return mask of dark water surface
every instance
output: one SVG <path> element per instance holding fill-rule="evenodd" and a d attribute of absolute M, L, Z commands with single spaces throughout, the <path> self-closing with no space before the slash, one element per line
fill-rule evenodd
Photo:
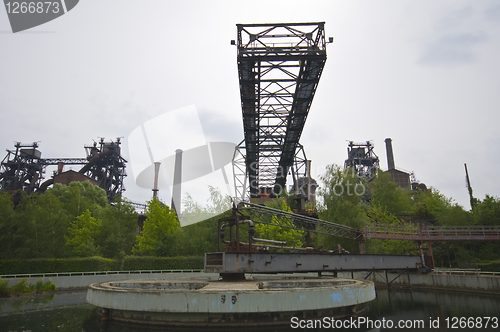
<path fill-rule="evenodd" d="M 370 310 L 365 317 L 343 322 L 345 328 L 334 328 L 336 323 L 327 317 L 320 321 L 298 321 L 283 328 L 265 328 L 251 329 L 243 327 L 227 329 L 223 331 L 257 331 L 261 332 L 274 331 L 426 331 L 500 331 L 500 297 L 471 294 L 409 290 L 377 290 L 377 299 L 370 304 Z M 150 327 L 122 325 L 111 322 L 104 325 L 96 314 L 96 308 L 85 303 L 86 291 L 78 292 L 60 292 L 52 295 L 0 298 L 0 331 L 65 331 L 105 332 L 180 331 L 189 332 L 200 331 L 200 328 L 192 329 L 154 328 Z M 400 322 L 404 328 L 397 328 Z M 220 331 L 220 328 L 212 331 Z M 431 328 L 431 324 L 436 328 Z"/>

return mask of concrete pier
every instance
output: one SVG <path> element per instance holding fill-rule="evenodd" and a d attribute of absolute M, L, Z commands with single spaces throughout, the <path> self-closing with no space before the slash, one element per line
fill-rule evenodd
<path fill-rule="evenodd" d="M 372 281 L 364 281 L 333 278 L 254 276 L 241 281 L 221 281 L 208 278 L 185 278 L 174 280 L 147 279 L 91 284 L 87 294 L 87 302 L 100 308 L 102 313 L 109 319 L 131 323 L 179 326 L 253 326 L 274 324 L 279 325 L 289 325 L 292 317 L 303 319 L 330 317 L 347 317 L 364 311 L 366 303 L 375 299 L 375 289 Z"/>

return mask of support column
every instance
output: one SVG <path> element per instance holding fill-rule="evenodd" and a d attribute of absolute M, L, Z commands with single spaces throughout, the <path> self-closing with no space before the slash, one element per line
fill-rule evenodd
<path fill-rule="evenodd" d="M 426 266 L 424 251 L 422 246 L 422 242 L 421 241 L 417 241 L 418 247 L 419 245 L 419 250 L 422 262 L 422 265 L 425 266 Z"/>
<path fill-rule="evenodd" d="M 365 242 L 363 241 L 358 241 L 360 254 L 365 254 Z"/>
<path fill-rule="evenodd" d="M 427 246 L 428 254 L 430 258 L 430 265 L 433 265 L 428 267 L 432 269 L 436 268 L 435 267 L 435 264 L 433 255 L 432 246 L 432 242 L 428 241 L 430 242 L 427 242 Z"/>

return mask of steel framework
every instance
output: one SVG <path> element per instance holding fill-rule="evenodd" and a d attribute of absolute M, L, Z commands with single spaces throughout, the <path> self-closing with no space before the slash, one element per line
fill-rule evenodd
<path fill-rule="evenodd" d="M 350 141 L 347 149 L 348 155 L 348 159 L 345 160 L 344 168 L 347 169 L 349 168 L 356 172 L 357 176 L 361 178 L 365 178 L 369 181 L 373 179 L 376 175 L 379 168 L 379 159 L 377 155 L 373 152 L 374 147 L 373 143 L 369 141 L 362 143 L 357 143 Z"/>
<path fill-rule="evenodd" d="M 240 200 L 245 201 L 249 198 L 248 182 L 249 174 L 247 164 L 245 142 L 243 141 L 236 147 L 232 162 L 234 178 L 234 185 L 236 196 L 234 196 Z M 295 180 L 294 182 L 297 183 L 300 177 L 305 178 L 307 175 L 307 158 L 303 146 L 298 142 L 291 167 L 292 174 Z M 277 169 L 279 160 L 276 158 L 271 156 L 268 158 L 262 158 L 259 166 L 266 174 L 271 180 L 274 173 L 268 173 L 273 170 Z M 259 192 L 269 188 L 274 188 L 271 186 L 267 186 L 264 183 L 257 192 Z M 251 167 L 257 164 L 251 164 L 250 167 Z"/>
<path fill-rule="evenodd" d="M 121 155 L 120 140 L 119 138 L 114 142 L 106 142 L 102 138 L 99 143 L 95 143 L 90 146 L 85 146 L 87 154 L 87 158 L 41 158 L 41 152 L 37 149 L 39 146 L 38 141 L 30 144 L 25 144 L 18 142 L 15 145 L 16 150 L 7 150 L 7 154 L 2 161 L 0 165 L 0 190 L 10 190 L 8 191 L 21 190 L 30 193 L 43 190 L 53 183 L 53 178 L 42 183 L 41 182 L 44 178 L 47 166 L 63 164 L 66 165 L 84 165 L 78 172 L 94 180 L 107 192 L 108 200 L 111 202 L 117 194 L 124 191 L 123 180 L 126 175 L 125 168 L 126 161 Z"/>
<path fill-rule="evenodd" d="M 45 165 L 41 157 L 41 152 L 37 149 L 39 145 L 37 141 L 30 144 L 24 144 L 20 142 L 16 142 L 15 146 L 15 150 L 7 150 L 7 154 L 2 161 L 0 165 L 0 190 L 7 190 L 11 191 L 20 189 L 29 193 L 34 192 L 39 186 L 45 172 Z"/>
<path fill-rule="evenodd" d="M 292 166 L 296 157 L 300 138 L 326 59 L 326 44 L 324 32 L 324 22 L 319 23 L 263 24 L 237 25 L 238 36 L 237 43 L 237 52 L 239 79 L 245 138 L 239 148 L 244 156 L 245 170 L 244 175 L 246 179 L 237 181 L 248 184 L 250 197 L 258 197 L 260 189 L 271 190 L 275 195 L 285 188 L 287 174 Z"/>
<path fill-rule="evenodd" d="M 103 138 L 100 139 L 99 146 L 95 143 L 91 146 L 85 146 L 88 162 L 79 172 L 93 179 L 99 183 L 99 186 L 105 190 L 109 201 L 112 202 L 116 195 L 122 193 L 125 189 L 123 185 L 123 181 L 126 176 L 125 166 L 127 161 L 121 156 L 120 137 L 114 142 L 105 142 Z"/>

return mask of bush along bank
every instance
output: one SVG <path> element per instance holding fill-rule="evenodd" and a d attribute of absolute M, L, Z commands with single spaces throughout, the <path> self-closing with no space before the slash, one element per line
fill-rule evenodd
<path fill-rule="evenodd" d="M 50 278 L 45 282 L 43 278 L 35 284 L 30 285 L 28 281 L 24 278 L 19 280 L 17 284 L 11 287 L 8 287 L 8 280 L 0 279 L 0 296 L 3 297 L 15 295 L 28 294 L 34 294 L 51 293 L 56 291 L 56 285 L 53 284 Z"/>
<path fill-rule="evenodd" d="M 0 270 L 2 275 L 25 274 L 60 273 L 79 272 L 124 271 L 149 270 L 180 270 L 203 269 L 204 265 L 204 257 L 195 256 L 179 257 L 161 257 L 139 256 L 126 256 L 121 260 L 98 257 L 76 258 L 46 259 L 30 259 L 0 260 Z"/>

